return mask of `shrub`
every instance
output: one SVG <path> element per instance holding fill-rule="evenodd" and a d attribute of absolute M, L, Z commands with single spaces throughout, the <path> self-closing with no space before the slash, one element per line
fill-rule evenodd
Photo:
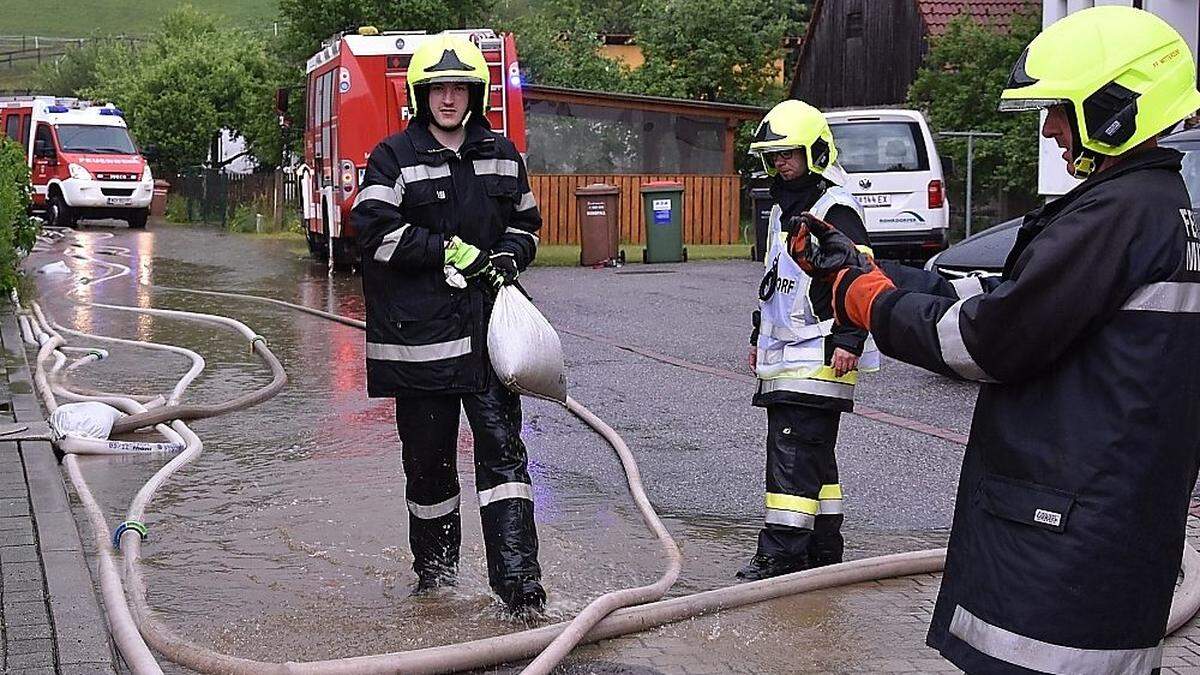
<path fill-rule="evenodd" d="M 165 219 L 170 222 L 183 224 L 190 222 L 190 217 L 187 199 L 181 195 L 173 194 L 168 194 L 165 212 Z"/>
<path fill-rule="evenodd" d="M 15 287 L 18 278 L 17 267 L 20 259 L 30 251 L 36 239 L 40 223 L 29 216 L 29 208 L 32 196 L 32 188 L 24 151 L 20 145 L 6 138 L 0 138 L 0 290 L 7 292 Z"/>

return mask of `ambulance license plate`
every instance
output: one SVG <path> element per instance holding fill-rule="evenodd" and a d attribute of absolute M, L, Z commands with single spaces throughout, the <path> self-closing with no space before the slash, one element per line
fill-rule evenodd
<path fill-rule="evenodd" d="M 860 204 L 865 207 L 887 207 L 891 205 L 890 194 L 867 194 L 865 195 L 854 195 Z"/>
<path fill-rule="evenodd" d="M 112 206 L 128 206 L 132 205 L 132 197 L 107 197 L 106 200 L 107 205 Z"/>

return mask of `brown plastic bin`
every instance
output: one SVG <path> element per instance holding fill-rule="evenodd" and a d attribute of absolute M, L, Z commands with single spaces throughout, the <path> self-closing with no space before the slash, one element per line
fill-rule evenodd
<path fill-rule="evenodd" d="M 168 181 L 161 179 L 155 179 L 150 209 L 150 216 L 161 217 L 165 215 L 167 199 L 170 186 Z"/>
<path fill-rule="evenodd" d="M 625 263 L 624 252 L 619 249 L 619 210 L 620 190 L 616 186 L 599 183 L 594 183 L 575 190 L 578 219 L 580 226 L 580 238 L 581 246 L 580 265 L 585 266 L 614 266 Z"/>

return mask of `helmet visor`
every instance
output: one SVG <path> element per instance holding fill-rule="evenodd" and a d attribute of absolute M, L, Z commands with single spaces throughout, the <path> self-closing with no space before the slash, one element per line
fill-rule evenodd
<path fill-rule="evenodd" d="M 1001 99 L 998 108 L 999 112 L 1022 112 L 1046 109 L 1057 105 L 1070 103 L 1067 99 L 1037 98 L 1030 98 L 1028 99 Z"/>

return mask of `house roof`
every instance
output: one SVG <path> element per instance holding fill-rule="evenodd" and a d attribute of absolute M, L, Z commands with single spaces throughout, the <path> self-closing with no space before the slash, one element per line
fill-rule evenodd
<path fill-rule="evenodd" d="M 915 0 L 926 26 L 927 34 L 936 36 L 944 32 L 948 23 L 954 18 L 965 12 L 978 22 L 984 24 L 991 24 L 1006 31 L 1011 23 L 1013 15 L 1019 12 L 1028 12 L 1037 10 L 1036 0 Z"/>

